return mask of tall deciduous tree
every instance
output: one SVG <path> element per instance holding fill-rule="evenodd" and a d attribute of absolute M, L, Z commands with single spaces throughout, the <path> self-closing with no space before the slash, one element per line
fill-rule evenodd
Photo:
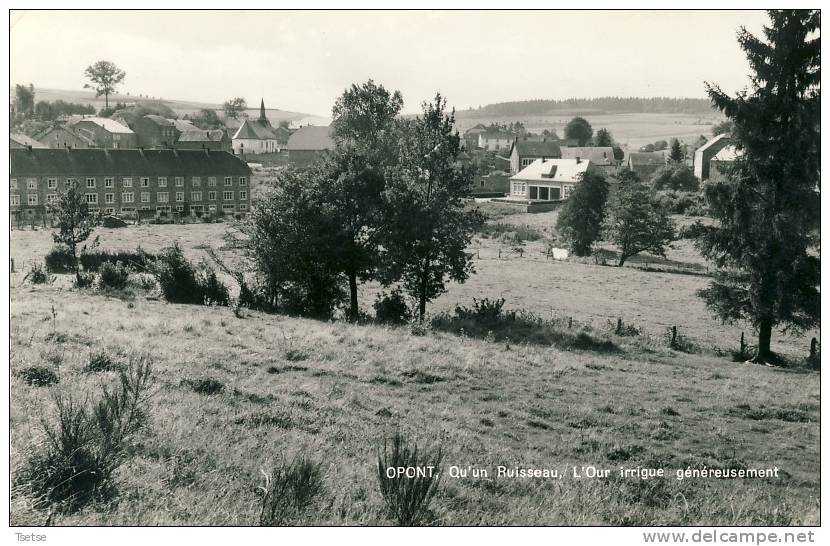
<path fill-rule="evenodd" d="M 80 284 L 80 272 L 78 264 L 78 255 L 77 248 L 79 244 L 87 240 L 98 223 L 98 216 L 90 212 L 86 200 L 86 194 L 79 189 L 76 183 L 72 183 L 67 187 L 58 190 L 58 197 L 56 203 L 50 211 L 56 218 L 58 223 L 58 229 L 53 235 L 54 242 L 68 248 L 72 256 L 76 279 Z"/>
<path fill-rule="evenodd" d="M 820 39 L 816 34 L 820 27 L 820 12 L 805 10 L 769 11 L 771 23 L 763 29 L 766 42 L 741 28 L 737 38 L 752 68 L 751 89 L 731 98 L 716 85 L 707 84 L 707 91 L 714 104 L 733 122 L 732 135 L 742 153 L 727 176 L 709 182 L 703 190 L 712 214 L 720 223 L 702 230 L 698 243 L 703 254 L 721 269 L 711 286 L 699 292 L 709 306 L 725 321 L 748 320 L 758 331 L 758 361 L 770 362 L 772 329 L 777 326 L 798 330 L 818 325 L 820 320 L 820 261 L 817 250 L 820 222 Z"/>
<path fill-rule="evenodd" d="M 577 116 L 570 121 L 565 128 L 564 134 L 566 139 L 577 141 L 579 146 L 583 146 L 587 144 L 593 135 L 593 130 L 589 122 L 584 118 Z"/>
<path fill-rule="evenodd" d="M 391 92 L 369 80 L 361 85 L 354 84 L 337 99 L 333 108 L 332 135 L 336 148 L 328 166 L 329 177 L 326 201 L 332 219 L 338 227 L 339 243 L 338 254 L 349 283 L 350 303 L 349 314 L 352 319 L 358 318 L 358 280 L 366 281 L 374 278 L 378 263 L 378 247 L 385 220 L 382 196 L 385 185 L 385 170 L 396 164 L 398 158 L 397 141 L 398 132 L 396 118 L 404 105 L 399 91 Z"/>
<path fill-rule="evenodd" d="M 28 119 L 32 118 L 35 110 L 35 87 L 30 82 L 29 86 L 17 84 L 15 86 L 14 107 L 17 113 L 23 118 Z"/>
<path fill-rule="evenodd" d="M 613 138 L 610 132 L 606 128 L 602 128 L 597 131 L 595 139 L 595 146 L 600 147 L 608 147 L 613 146 L 614 142 Z"/>
<path fill-rule="evenodd" d="M 247 108 L 247 104 L 245 99 L 240 97 L 235 97 L 223 103 L 223 107 L 226 117 L 230 118 L 237 119 L 244 113 Z"/>
<path fill-rule="evenodd" d="M 126 72 L 110 61 L 101 60 L 85 68 L 85 76 L 91 83 L 84 84 L 84 88 L 90 88 L 95 89 L 96 97 L 105 96 L 105 110 L 109 110 L 108 99 L 110 95 L 115 93 L 117 85 L 121 83 L 126 76 Z"/>
<path fill-rule="evenodd" d="M 606 239 L 616 245 L 621 253 L 618 266 L 622 267 L 627 259 L 642 252 L 648 252 L 655 255 L 665 257 L 665 250 L 674 239 L 674 227 L 667 210 L 659 204 L 654 191 L 635 177 L 622 182 L 619 189 L 610 200 L 604 228 Z"/>
<path fill-rule="evenodd" d="M 578 256 L 586 256 L 590 254 L 593 243 L 600 237 L 604 218 L 609 186 L 604 176 L 600 173 L 589 172 L 584 175 L 583 179 L 579 182 L 571 193 L 563 207 L 557 219 L 557 230 L 568 240 L 571 251 Z"/>
<path fill-rule="evenodd" d="M 464 282 L 473 271 L 472 258 L 465 250 L 474 232 L 483 220 L 479 211 L 465 210 L 463 199 L 469 193 L 472 180 L 472 171 L 458 164 L 457 157 L 460 147 L 460 138 L 454 127 L 454 112 L 446 113 L 446 99 L 438 93 L 432 102 L 423 104 L 423 113 L 414 120 L 403 122 L 398 167 L 389 170 L 385 195 L 389 214 L 390 226 L 383 244 L 386 281 L 400 280 L 405 288 L 418 302 L 418 317 L 423 321 L 427 302 L 444 292 L 447 280 Z"/>

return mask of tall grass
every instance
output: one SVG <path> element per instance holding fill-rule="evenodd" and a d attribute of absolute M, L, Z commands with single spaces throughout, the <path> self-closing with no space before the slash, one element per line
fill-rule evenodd
<path fill-rule="evenodd" d="M 323 473 L 320 464 L 302 455 L 287 463 L 283 461 L 274 468 L 271 474 L 265 474 L 265 484 L 259 488 L 262 492 L 262 496 L 259 525 L 264 526 L 277 526 L 282 525 L 303 514 L 311 505 L 316 497 L 323 491 Z"/>
<path fill-rule="evenodd" d="M 440 448 L 434 453 L 419 450 L 416 443 L 410 447 L 400 433 L 396 432 L 392 439 L 391 446 L 384 441 L 383 449 L 378 452 L 377 467 L 380 489 L 390 515 L 402 526 L 414 526 L 426 520 L 429 515 L 429 506 L 440 485 L 442 452 Z M 423 473 L 415 472 L 411 478 L 405 475 L 390 477 L 389 470 L 400 468 L 426 469 Z"/>

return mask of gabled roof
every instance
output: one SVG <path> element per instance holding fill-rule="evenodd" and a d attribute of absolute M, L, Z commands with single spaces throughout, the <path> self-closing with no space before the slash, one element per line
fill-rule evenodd
<path fill-rule="evenodd" d="M 736 146 L 732 145 L 727 145 L 711 158 L 714 161 L 732 162 L 742 155 L 741 151 L 737 150 Z"/>
<path fill-rule="evenodd" d="M 42 143 L 44 143 L 53 132 L 60 131 L 67 133 L 73 137 L 84 142 L 91 147 L 94 143 L 94 140 L 80 132 L 74 132 L 62 125 L 56 125 L 43 130 L 35 135 L 35 139 Z"/>
<path fill-rule="evenodd" d="M 174 125 L 173 121 L 154 114 L 148 114 L 142 117 L 151 121 L 160 127 L 169 127 Z"/>
<path fill-rule="evenodd" d="M 191 121 L 187 120 L 171 119 L 166 120 L 170 122 L 173 126 L 181 132 L 196 131 L 200 130 L 200 128 L 194 125 Z"/>
<path fill-rule="evenodd" d="M 484 138 L 485 140 L 490 139 L 504 140 L 507 139 L 515 139 L 517 135 L 513 133 L 507 131 L 495 130 L 487 130 L 480 133 L 480 137 Z"/>
<path fill-rule="evenodd" d="M 230 153 L 222 151 L 156 149 L 147 150 L 131 149 L 11 149 L 10 154 L 10 169 L 12 173 L 24 175 L 61 175 L 107 173 L 115 175 L 173 175 L 177 173 L 191 175 L 249 175 L 250 170 L 246 163 L 238 157 Z"/>
<path fill-rule="evenodd" d="M 663 165 L 666 164 L 665 153 L 661 151 L 655 152 L 629 152 L 629 162 L 633 165 Z"/>
<path fill-rule="evenodd" d="M 222 141 L 224 135 L 224 131 L 220 129 L 210 130 L 202 130 L 198 129 L 196 130 L 192 130 L 181 133 L 178 142 L 218 142 Z"/>
<path fill-rule="evenodd" d="M 730 138 L 728 134 L 723 133 L 711 139 L 695 150 L 695 153 L 702 152 L 715 145 L 722 146 L 725 138 L 728 142 L 729 137 Z"/>
<path fill-rule="evenodd" d="M 266 125 L 257 120 L 246 119 L 233 136 L 233 140 L 240 139 L 269 140 L 278 140 L 277 136 L 274 132 L 270 124 Z"/>
<path fill-rule="evenodd" d="M 576 159 L 538 159 L 529 165 L 510 178 L 510 180 L 550 183 L 577 183 L 587 171 L 591 162 L 586 160 L 580 160 L 578 163 Z"/>
<path fill-rule="evenodd" d="M 559 145 L 555 141 L 547 140 L 531 140 L 519 139 L 513 144 L 519 156 L 528 156 L 552 158 L 561 157 L 561 151 Z"/>
<path fill-rule="evenodd" d="M 22 146 L 30 146 L 33 148 L 46 148 L 43 144 L 37 140 L 26 135 L 18 133 L 10 133 L 10 140 Z"/>
<path fill-rule="evenodd" d="M 613 165 L 615 161 L 612 147 L 563 147 L 561 150 L 561 157 L 564 159 L 574 159 L 579 158 L 585 160 L 589 160 L 596 165 Z"/>
<path fill-rule="evenodd" d="M 115 134 L 133 134 L 132 130 L 118 122 L 112 119 L 94 116 L 78 117 L 73 117 L 68 121 L 68 125 L 73 126 L 81 122 L 89 122 L 99 126 L 109 132 Z"/>
<path fill-rule="evenodd" d="M 307 126 L 299 129 L 290 136 L 286 148 L 289 150 L 301 151 L 299 150 L 315 151 L 333 149 L 335 146 L 330 134 L 330 126 Z"/>

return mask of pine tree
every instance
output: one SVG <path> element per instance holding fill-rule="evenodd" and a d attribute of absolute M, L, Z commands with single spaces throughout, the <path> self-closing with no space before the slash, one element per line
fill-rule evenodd
<path fill-rule="evenodd" d="M 669 157 L 670 160 L 676 163 L 682 162 L 683 158 L 683 154 L 681 146 L 679 140 L 675 139 L 672 142 Z"/>
<path fill-rule="evenodd" d="M 797 331 L 818 325 L 820 320 L 820 261 L 817 248 L 820 224 L 820 201 L 818 191 L 820 175 L 820 39 L 815 34 L 821 26 L 819 11 L 784 10 L 768 12 L 772 23 L 764 28 L 766 42 L 741 29 L 737 37 L 753 71 L 751 89 L 730 97 L 717 86 L 707 84 L 707 91 L 712 101 L 733 123 L 732 135 L 741 153 L 729 175 L 706 184 L 704 193 L 712 214 L 720 224 L 701 231 L 698 245 L 705 257 L 721 268 L 711 285 L 699 293 L 723 321 L 748 320 L 758 331 L 758 362 L 769 362 L 774 356 L 770 347 L 772 328 Z"/>

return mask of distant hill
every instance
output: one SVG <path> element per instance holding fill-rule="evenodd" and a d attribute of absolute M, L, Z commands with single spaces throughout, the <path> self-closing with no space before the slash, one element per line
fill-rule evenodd
<path fill-rule="evenodd" d="M 715 113 L 708 99 L 657 97 L 649 98 L 627 97 L 599 97 L 597 98 L 581 99 L 575 98 L 559 100 L 550 100 L 540 99 L 489 104 L 477 109 L 460 110 L 455 113 L 458 118 L 529 116 L 551 115 L 561 112 L 582 112 L 587 114 L 650 113 L 673 114 L 685 114 L 707 116 Z"/>
<path fill-rule="evenodd" d="M 187 114 L 193 114 L 202 109 L 211 109 L 221 112 L 222 108 L 221 104 L 171 99 L 164 99 L 156 97 L 147 97 L 124 94 L 111 95 L 109 99 L 110 105 L 120 102 L 127 103 L 161 103 L 169 106 L 180 118 Z M 97 111 L 104 107 L 104 97 L 96 98 L 94 92 L 86 90 L 71 90 L 35 88 L 35 93 L 35 101 L 44 101 L 53 102 L 57 100 L 92 105 Z M 270 108 L 266 108 L 266 116 L 275 124 L 282 120 L 286 120 L 300 124 L 315 123 L 315 119 L 324 119 L 310 114 Z M 259 112 L 258 108 L 249 108 L 246 112 L 252 117 L 258 117 Z M 13 85 L 10 90 L 11 96 L 15 95 Z"/>

